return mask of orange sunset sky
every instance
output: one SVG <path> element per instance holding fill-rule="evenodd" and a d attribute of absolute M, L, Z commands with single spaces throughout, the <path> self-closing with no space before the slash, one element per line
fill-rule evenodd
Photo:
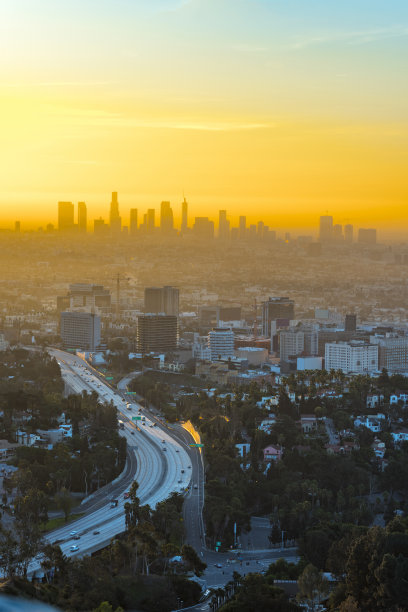
<path fill-rule="evenodd" d="M 319 214 L 333 214 L 335 222 L 377 227 L 383 237 L 405 236 L 408 225 L 408 78 L 408 3 L 404 0 L 307 0 L 69 0 L 15 0 L 0 3 L 0 225 L 7 228 L 17 218 L 25 228 L 56 221 L 57 200 L 86 201 L 90 220 L 99 215 L 107 217 L 111 191 L 118 191 L 121 213 L 126 224 L 129 207 L 138 207 L 142 215 L 148 207 L 159 207 L 161 200 L 171 200 L 177 221 L 183 190 L 190 205 L 190 216 L 207 215 L 215 219 L 219 208 L 226 208 L 232 220 L 245 213 L 250 222 L 262 219 L 272 228 L 303 231 L 317 228 Z"/>

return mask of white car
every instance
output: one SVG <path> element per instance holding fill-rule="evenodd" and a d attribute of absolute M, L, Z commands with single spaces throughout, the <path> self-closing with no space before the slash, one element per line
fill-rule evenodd
<path fill-rule="evenodd" d="M 79 550 L 79 546 L 75 545 L 72 545 L 70 548 L 70 552 L 74 552 Z"/>
<path fill-rule="evenodd" d="M 77 533 L 77 531 L 71 531 L 70 534 L 72 536 L 76 535 Z"/>

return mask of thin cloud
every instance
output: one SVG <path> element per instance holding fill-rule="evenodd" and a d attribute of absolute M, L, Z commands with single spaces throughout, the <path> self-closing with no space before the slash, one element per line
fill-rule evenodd
<path fill-rule="evenodd" d="M 267 129 L 276 127 L 276 124 L 269 122 L 212 121 L 164 119 L 141 119 L 133 117 L 129 117 L 103 110 L 97 109 L 86 109 L 53 107 L 49 107 L 49 112 L 72 121 L 75 125 L 122 128 L 140 128 L 185 130 L 208 131 L 216 132 Z"/>
<path fill-rule="evenodd" d="M 112 81 L 48 81 L 26 82 L 0 82 L 0 87 L 9 88 L 17 88 L 40 87 L 60 87 L 73 86 L 77 87 L 86 86 L 86 87 L 93 86 L 100 86 L 109 85 L 113 83 Z"/>
<path fill-rule="evenodd" d="M 231 131 L 254 130 L 270 128 L 276 127 L 274 123 L 255 123 L 250 122 L 246 123 L 222 122 L 206 122 L 160 121 L 140 120 L 128 118 L 122 118 L 118 119 L 112 118 L 103 118 L 100 120 L 96 120 L 94 125 L 102 125 L 106 127 L 139 128 L 156 129 L 187 130 L 219 132 Z"/>
<path fill-rule="evenodd" d="M 408 27 L 404 26 L 391 26 L 393 27 L 371 29 L 348 32 L 334 32 L 319 36 L 305 38 L 297 41 L 290 46 L 290 48 L 297 50 L 312 46 L 329 44 L 338 42 L 350 45 L 359 45 L 387 39 L 404 37 L 408 36 Z"/>

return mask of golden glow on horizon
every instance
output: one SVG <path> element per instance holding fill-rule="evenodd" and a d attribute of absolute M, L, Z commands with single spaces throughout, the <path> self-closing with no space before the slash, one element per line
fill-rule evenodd
<path fill-rule="evenodd" d="M 276 229 L 316 229 L 318 216 L 328 211 L 340 223 L 377 227 L 387 232 L 405 232 L 408 216 L 406 85 L 402 79 L 406 33 L 403 26 L 359 27 L 334 31 L 325 25 L 317 36 L 309 23 L 305 31 L 292 32 L 291 16 L 270 12 L 265 3 L 239 0 L 232 15 L 230 0 L 158 1 L 131 5 L 120 1 L 124 16 L 108 1 L 94 28 L 91 4 L 85 3 L 84 24 L 78 24 L 79 3 L 49 13 L 44 9 L 33 28 L 23 8 L 27 0 L 16 0 L 17 10 L 10 8 L 2 15 L 8 23 L 0 48 L 7 53 L 0 85 L 0 201 L 2 226 L 19 218 L 24 228 L 56 221 L 57 200 L 87 201 L 89 219 L 107 215 L 111 191 L 118 191 L 122 220 L 127 224 L 129 207 L 138 207 L 140 218 L 149 206 L 158 209 L 162 200 L 170 200 L 178 221 L 183 189 L 190 204 L 190 224 L 194 216 L 205 215 L 217 220 L 218 210 L 224 207 L 233 221 L 243 213 L 251 223 L 261 219 Z M 69 33 L 81 35 L 76 46 L 67 37 L 57 46 L 66 26 Z M 253 19 L 254 32 L 248 34 L 247 17 Z M 213 24 L 214 11 L 219 9 L 219 26 Z M 285 16 L 287 32 L 278 27 Z"/>

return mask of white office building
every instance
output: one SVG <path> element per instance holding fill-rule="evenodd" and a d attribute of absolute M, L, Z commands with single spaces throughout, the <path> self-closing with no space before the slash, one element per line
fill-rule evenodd
<path fill-rule="evenodd" d="M 345 373 L 353 373 L 358 374 L 367 373 L 378 370 L 378 346 L 369 344 L 359 343 L 354 344 L 343 342 L 337 343 L 326 343 L 325 348 L 325 369 L 329 371 L 330 369 L 341 370 Z"/>
<path fill-rule="evenodd" d="M 234 334 L 231 329 L 215 328 L 208 333 L 208 344 L 210 351 L 211 361 L 216 361 L 222 359 L 232 358 L 234 355 Z"/>

